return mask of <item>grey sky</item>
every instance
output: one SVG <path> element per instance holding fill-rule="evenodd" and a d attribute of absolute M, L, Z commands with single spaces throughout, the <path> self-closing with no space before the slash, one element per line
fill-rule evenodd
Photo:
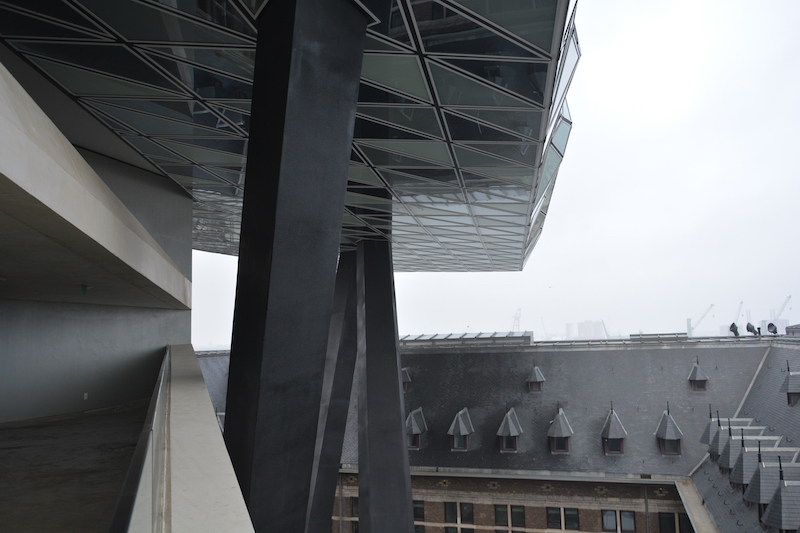
<path fill-rule="evenodd" d="M 575 124 L 542 235 L 523 273 L 419 273 L 395 275 L 400 334 L 511 330 L 516 309 L 521 309 L 521 327 L 543 338 L 542 321 L 550 334 L 564 334 L 566 323 L 603 319 L 611 334 L 686 331 L 686 318 L 698 318 L 711 303 L 715 304 L 696 334 L 718 334 L 719 326 L 731 324 L 740 301 L 745 301 L 739 325 L 743 328 L 747 309 L 754 323 L 770 316 L 790 293 L 800 299 L 800 282 L 796 273 L 800 249 L 793 238 L 800 221 L 800 180 L 796 179 L 800 165 L 800 61 L 795 57 L 800 47 L 800 2 L 707 1 L 661 2 L 580 0 L 576 22 L 583 55 L 567 99 Z M 229 344 L 236 274 L 235 259 L 195 252 L 193 340 L 197 348 Z M 792 323 L 800 322 L 792 300 L 782 316 Z"/>

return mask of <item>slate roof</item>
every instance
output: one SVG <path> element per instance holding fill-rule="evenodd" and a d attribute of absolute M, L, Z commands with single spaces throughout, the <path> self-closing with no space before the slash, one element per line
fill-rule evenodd
<path fill-rule="evenodd" d="M 513 406 L 506 414 L 497 432 L 497 436 L 520 436 L 523 432 L 522 428 Z"/>
<path fill-rule="evenodd" d="M 719 425 L 721 425 L 723 419 L 719 419 L 715 417 L 710 417 L 709 421 L 704 430 L 699 440 L 700 443 L 705 444 L 710 444 L 711 440 L 718 430 Z M 730 420 L 732 426 L 743 427 L 752 425 L 752 418 L 732 418 L 728 419 L 724 419 L 725 421 Z"/>
<path fill-rule="evenodd" d="M 693 381 L 708 381 L 709 379 L 708 375 L 705 373 L 699 365 L 699 363 L 695 363 L 692 368 L 689 375 L 688 380 Z"/>
<path fill-rule="evenodd" d="M 411 378 L 407 367 L 405 367 L 401 369 L 402 381 L 404 383 L 411 383 Z"/>
<path fill-rule="evenodd" d="M 730 473 L 730 481 L 735 484 L 746 485 L 750 483 L 756 471 L 756 468 L 759 463 L 757 445 L 751 442 L 746 444 L 744 451 L 740 453 Z M 779 456 L 788 462 L 792 462 L 796 460 L 800 448 L 774 447 L 762 447 L 761 454 L 762 461 L 771 462 L 777 462 Z"/>
<path fill-rule="evenodd" d="M 609 411 L 601 433 L 601 438 L 612 439 L 621 439 L 627 437 L 627 432 L 614 409 L 609 410 Z"/>
<path fill-rule="evenodd" d="M 784 380 L 780 388 L 780 392 L 785 393 L 800 393 L 800 372 L 787 372 Z"/>
<path fill-rule="evenodd" d="M 683 438 L 683 434 L 669 411 L 664 410 L 655 433 L 656 437 L 660 439 L 671 440 L 679 440 Z"/>
<path fill-rule="evenodd" d="M 526 382 L 532 383 L 539 382 L 546 382 L 545 378 L 542 372 L 538 366 L 534 366 L 534 367 Z"/>
<path fill-rule="evenodd" d="M 763 462 L 758 464 L 756 470 L 751 479 L 746 490 L 743 495 L 743 500 L 753 503 L 769 504 L 780 483 L 780 467 L 778 462 Z M 784 461 L 783 466 L 784 480 L 800 481 L 800 464 L 796 463 L 785 463 Z"/>
<path fill-rule="evenodd" d="M 422 407 L 419 407 L 411 412 L 406 419 L 406 429 L 409 434 L 419 435 L 427 431 L 427 424 L 423 412 Z"/>
<path fill-rule="evenodd" d="M 766 525 L 783 530 L 795 530 L 800 528 L 800 482 L 796 481 L 784 481 L 779 482 L 779 486 L 764 513 L 761 520 Z"/>
<path fill-rule="evenodd" d="M 559 408 L 556 416 L 551 423 L 547 433 L 547 437 L 553 437 L 557 438 L 570 437 L 574 434 L 574 432 L 568 420 L 563 408 Z"/>
<path fill-rule="evenodd" d="M 731 486 L 726 475 L 720 472 L 719 468 L 707 457 L 692 477 L 692 482 L 703 500 L 706 508 L 717 526 L 717 530 L 721 533 L 764 533 L 759 524 L 756 506 L 747 507 L 743 501 L 741 491 Z"/>
<path fill-rule="evenodd" d="M 726 443 L 717 461 L 718 466 L 728 469 L 733 469 L 744 447 L 748 445 L 756 446 L 759 441 L 762 443 L 762 450 L 769 450 L 769 447 L 780 445 L 780 437 L 753 435 L 749 436 L 745 435 L 743 439 L 740 435 L 733 435 Z"/>
<path fill-rule="evenodd" d="M 465 407 L 458 412 L 454 418 L 447 432 L 448 435 L 457 435 L 464 436 L 469 435 L 475 432 L 472 422 L 469 415 L 468 409 Z"/>

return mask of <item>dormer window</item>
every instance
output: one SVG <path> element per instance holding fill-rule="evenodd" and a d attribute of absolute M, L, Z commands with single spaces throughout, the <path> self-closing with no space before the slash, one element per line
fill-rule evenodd
<path fill-rule="evenodd" d="M 403 391 L 407 393 L 409 385 L 411 382 L 411 380 L 409 372 L 407 367 L 401 368 L 402 376 Z"/>
<path fill-rule="evenodd" d="M 500 448 L 501 452 L 513 452 L 517 450 L 517 444 L 518 436 L 523 432 L 514 408 L 512 407 L 506 414 L 497 433 L 500 443 Z"/>
<path fill-rule="evenodd" d="M 474 433 L 474 429 L 467 409 L 466 407 L 457 413 L 447 433 L 450 437 L 451 451 L 466 451 L 468 448 L 468 438 L 470 434 Z"/>
<path fill-rule="evenodd" d="M 781 392 L 785 392 L 787 396 L 787 402 L 789 406 L 793 406 L 800 401 L 800 372 L 794 372 L 790 371 L 787 360 L 787 375 L 781 387 Z"/>
<path fill-rule="evenodd" d="M 699 365 L 699 359 L 693 366 L 688 378 L 690 382 L 693 391 L 703 391 L 707 390 L 707 383 L 709 379 L 708 375 L 705 373 Z"/>
<path fill-rule="evenodd" d="M 658 425 L 655 435 L 658 441 L 661 453 L 665 455 L 681 455 L 681 446 L 680 441 L 682 438 L 682 433 L 668 410 L 664 411 Z"/>
<path fill-rule="evenodd" d="M 789 406 L 794 406 L 800 399 L 800 393 L 787 393 L 787 401 Z"/>
<path fill-rule="evenodd" d="M 417 450 L 420 448 L 421 434 L 427 431 L 427 425 L 421 406 L 411 412 L 406 419 L 406 427 L 407 445 L 410 450 Z"/>
<path fill-rule="evenodd" d="M 627 436 L 627 432 L 621 422 L 617 414 L 613 408 L 613 404 L 608 414 L 601 433 L 601 435 L 605 454 L 620 454 L 624 453 L 624 440 Z"/>
<path fill-rule="evenodd" d="M 569 439 L 574 433 L 563 409 L 559 407 L 558 412 L 551 424 L 547 434 L 550 442 L 550 449 L 551 453 L 569 453 Z"/>
<path fill-rule="evenodd" d="M 538 366 L 534 366 L 532 371 L 527 380 L 527 383 L 529 392 L 538 392 L 542 391 L 543 383 L 546 381 L 541 371 Z"/>

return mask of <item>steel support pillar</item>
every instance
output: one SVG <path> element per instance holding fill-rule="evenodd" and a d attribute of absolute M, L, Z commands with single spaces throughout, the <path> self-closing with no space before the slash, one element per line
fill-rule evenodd
<path fill-rule="evenodd" d="M 306 533 L 329 532 L 332 528 L 332 514 L 354 374 L 357 350 L 356 281 L 356 251 L 350 251 L 341 253 L 337 271 L 335 292 L 326 359 L 315 454 L 312 475 L 312 485 L 309 503 Z"/>
<path fill-rule="evenodd" d="M 366 13 L 349 0 L 270 0 L 259 17 L 252 113 L 239 256 L 239 265 L 226 413 L 225 441 L 256 531 L 297 533 L 306 530 L 308 507 L 343 210 L 363 50 L 368 19 Z"/>
<path fill-rule="evenodd" d="M 405 421 L 398 341 L 391 247 L 389 241 L 362 241 L 357 246 L 358 340 L 358 353 L 356 367 L 359 385 L 358 407 L 359 417 L 359 532 L 364 533 L 413 533 L 413 515 L 408 454 L 404 428 Z"/>

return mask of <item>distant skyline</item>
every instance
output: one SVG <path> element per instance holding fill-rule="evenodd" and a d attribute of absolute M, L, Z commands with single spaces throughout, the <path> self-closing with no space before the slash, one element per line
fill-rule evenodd
<path fill-rule="evenodd" d="M 800 250 L 792 237 L 800 224 L 800 182 L 797 178 L 800 140 L 800 71 L 795 53 L 800 47 L 800 5 L 796 2 L 654 2 L 581 0 L 575 20 L 583 54 L 568 96 L 574 126 L 541 237 L 522 273 L 398 273 L 395 277 L 400 334 L 493 331 L 511 331 L 517 309 L 521 309 L 520 327 L 542 340 L 546 333 L 564 335 L 568 323 L 603 320 L 611 336 L 642 332 L 686 332 L 686 318 L 698 319 L 710 304 L 715 304 L 694 334 L 714 335 L 733 321 L 740 301 L 744 302 L 738 322 L 743 335 L 747 311 L 756 327 L 790 295 L 794 296 L 781 316 L 792 324 L 800 321 L 792 306 L 800 295 L 797 269 Z M 194 251 L 193 341 L 197 349 L 229 345 L 235 287 L 236 259 Z"/>

